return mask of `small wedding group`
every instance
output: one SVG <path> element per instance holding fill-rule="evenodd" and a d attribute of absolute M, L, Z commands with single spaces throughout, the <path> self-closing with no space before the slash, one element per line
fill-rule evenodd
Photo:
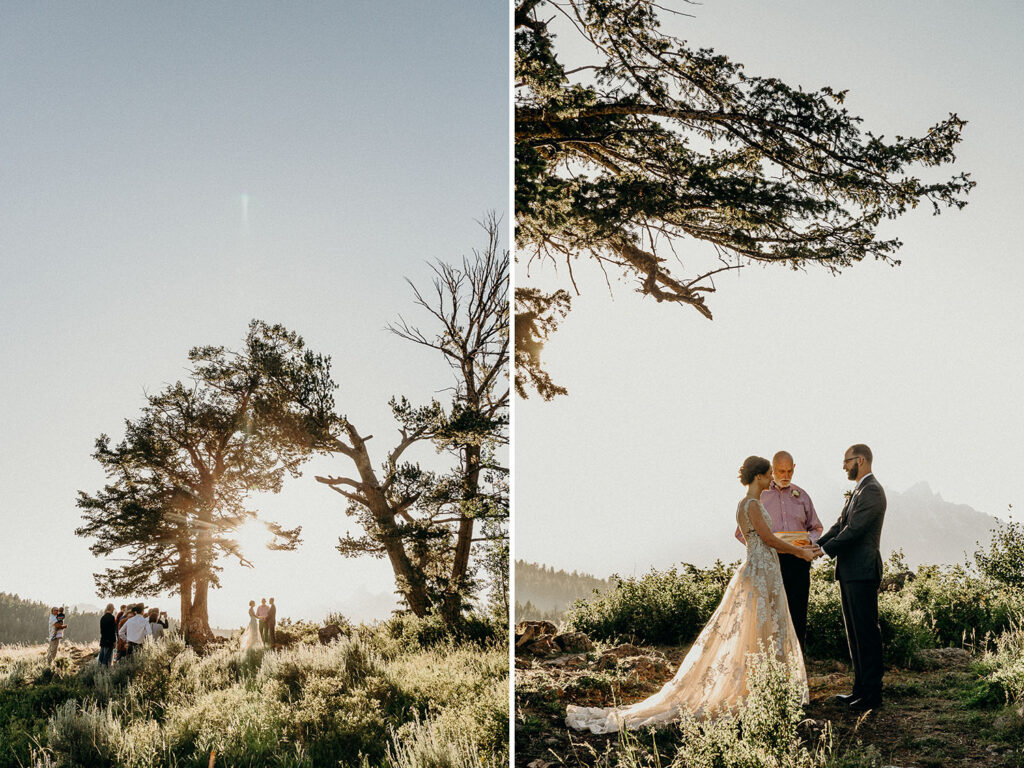
<path fill-rule="evenodd" d="M 567 707 L 566 725 L 574 729 L 602 733 L 664 725 L 687 715 L 709 719 L 725 712 L 735 712 L 748 696 L 747 666 L 752 657 L 765 652 L 788 666 L 798 680 L 804 704 L 810 702 L 803 651 L 806 634 L 811 562 L 825 555 L 833 559 L 853 671 L 852 691 L 835 697 L 833 703 L 860 714 L 882 706 L 883 652 L 878 616 L 878 596 L 882 575 L 880 541 L 886 506 L 885 492 L 872 471 L 873 453 L 866 444 L 855 444 L 846 450 L 841 467 L 849 480 L 855 483 L 834 525 L 825 532 L 809 494 L 792 482 L 795 466 L 792 454 L 780 450 L 771 461 L 758 456 L 747 457 L 739 471 L 739 480 L 748 490 L 736 508 L 736 536 L 745 546 L 747 555 L 730 580 L 721 601 L 671 678 L 657 693 L 641 701 L 620 707 Z"/>
<path fill-rule="evenodd" d="M 268 598 L 262 598 L 259 607 L 253 599 L 249 603 L 249 622 L 240 639 L 240 649 L 244 651 L 265 647 L 273 648 L 276 641 L 276 617 L 277 609 L 274 598 L 270 597 L 268 603 Z"/>
<path fill-rule="evenodd" d="M 127 658 L 148 639 L 158 639 L 163 636 L 169 625 L 167 614 L 156 607 L 147 608 L 142 604 L 122 605 L 115 616 L 113 603 L 107 605 L 99 621 L 100 639 L 100 648 L 97 660 L 100 665 L 109 667 L 113 663 Z M 67 628 L 65 607 L 53 606 L 48 617 L 48 649 L 46 662 L 49 666 L 56 658 Z"/>

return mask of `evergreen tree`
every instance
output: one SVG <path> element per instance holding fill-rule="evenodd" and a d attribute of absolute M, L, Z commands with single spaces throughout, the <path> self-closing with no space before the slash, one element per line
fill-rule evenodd
<path fill-rule="evenodd" d="M 325 374 L 325 361 L 305 350 L 301 338 L 279 326 L 252 321 L 241 353 L 221 347 L 197 347 L 190 352 L 191 380 L 187 384 L 180 381 L 149 397 L 140 417 L 125 422 L 125 437 L 115 445 L 106 434 L 97 439 L 94 457 L 103 466 L 108 483 L 95 494 L 80 492 L 78 502 L 86 522 L 75 534 L 96 540 L 89 549 L 98 557 L 117 555 L 122 562 L 95 575 L 98 593 L 121 596 L 175 593 L 180 596 L 182 626 L 189 642 L 200 646 L 212 638 L 208 616 L 209 589 L 218 587 L 219 560 L 232 556 L 244 565 L 251 565 L 231 534 L 257 514 L 244 504 L 250 492 L 279 492 L 285 475 L 297 476 L 300 462 L 309 455 L 301 430 L 301 414 L 291 412 L 287 388 L 312 389 Z M 266 524 L 275 537 L 274 548 L 289 549 L 298 545 L 300 529 L 286 530 L 273 523 Z"/>

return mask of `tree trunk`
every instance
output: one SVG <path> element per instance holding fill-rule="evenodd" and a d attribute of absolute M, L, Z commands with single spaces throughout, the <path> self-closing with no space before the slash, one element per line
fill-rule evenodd
<path fill-rule="evenodd" d="M 411 610 L 418 617 L 423 618 L 430 612 L 431 604 L 424 578 L 412 565 L 395 522 L 396 510 L 392 508 L 377 478 L 363 438 L 350 425 L 349 436 L 354 449 L 349 455 L 355 464 L 362 484 L 362 491 L 368 507 L 381 531 L 380 538 L 390 561 L 399 589 L 405 596 Z"/>
<path fill-rule="evenodd" d="M 393 569 L 400 590 L 405 596 L 411 610 L 418 617 L 423 618 L 430 612 L 431 603 L 424 580 L 411 563 L 394 521 L 395 516 L 383 495 L 379 494 L 371 507 L 376 521 L 381 529 L 381 540 Z"/>
<path fill-rule="evenodd" d="M 197 515 L 199 528 L 196 537 L 192 599 L 187 623 L 183 622 L 183 630 L 186 641 L 190 646 L 200 650 L 205 648 L 214 638 L 208 619 L 208 596 L 211 568 L 214 560 L 212 535 L 215 498 L 213 482 L 210 478 L 205 478 L 200 489 L 201 504 Z"/>
<path fill-rule="evenodd" d="M 195 594 L 188 609 L 189 614 L 187 623 L 183 619 L 183 630 L 186 642 L 192 647 L 198 650 L 204 649 L 213 640 L 214 636 L 209 624 L 208 613 L 208 581 L 204 579 L 197 579 L 195 585 Z"/>
<path fill-rule="evenodd" d="M 470 558 L 475 518 L 463 515 L 460 521 L 457 535 L 449 586 L 444 600 L 443 613 L 446 623 L 452 623 L 460 617 L 464 603 L 465 583 Z M 478 497 L 480 466 L 480 447 L 476 445 L 465 445 L 464 450 L 466 472 L 463 487 L 463 499 L 470 504 Z"/>

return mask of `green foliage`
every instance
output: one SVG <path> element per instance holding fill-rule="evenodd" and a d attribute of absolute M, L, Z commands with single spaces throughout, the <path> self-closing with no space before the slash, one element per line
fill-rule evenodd
<path fill-rule="evenodd" d="M 388 749 L 387 763 L 390 768 L 479 768 L 483 766 L 490 768 L 503 768 L 503 764 L 495 760 L 495 756 L 481 755 L 478 745 L 458 730 L 451 732 L 429 719 L 421 723 L 418 718 L 394 734 Z"/>
<path fill-rule="evenodd" d="M 683 719 L 680 725 L 683 735 L 681 745 L 672 762 L 673 768 L 809 768 L 821 765 L 817 755 L 810 753 L 796 728 L 803 718 L 802 692 L 794 669 L 764 652 L 749 657 L 747 666 L 749 695 L 737 712 L 703 722 L 690 718 Z"/>
<path fill-rule="evenodd" d="M 496 766 L 508 763 L 508 654 L 505 646 L 448 640 L 431 648 L 415 646 L 408 634 L 397 642 L 390 625 L 355 627 L 352 637 L 325 646 L 300 644 L 285 650 L 244 653 L 222 648 L 201 657 L 174 637 L 146 644 L 128 661 L 107 670 L 88 662 L 78 674 L 51 675 L 42 683 L 42 664 L 0 656 L 0 768 L 28 765 L 34 756 L 55 766 L 108 765 L 120 768 L 207 766 L 211 750 L 217 753 L 216 764 L 305 768 L 323 765 L 468 765 L 463 759 L 472 755 L 473 765 Z"/>
<path fill-rule="evenodd" d="M 1011 625 L 1014 615 L 1024 611 L 1024 589 L 1003 586 L 975 575 L 962 566 L 947 567 L 922 566 L 904 589 L 925 614 L 927 624 L 934 634 L 937 643 L 941 645 L 958 645 L 965 641 L 965 635 L 973 631 L 979 636 L 998 634 Z"/>
<path fill-rule="evenodd" d="M 999 521 L 996 529 L 993 533 L 987 550 L 982 549 L 975 553 L 974 558 L 979 571 L 994 582 L 1010 587 L 1024 588 L 1024 526 L 1011 518 L 1008 522 Z"/>
<path fill-rule="evenodd" d="M 661 301 L 690 305 L 710 318 L 705 301 L 713 274 L 754 262 L 800 268 L 816 262 L 835 272 L 867 257 L 895 263 L 900 240 L 877 237 L 880 224 L 924 203 L 936 213 L 947 207 L 962 208 L 974 183 L 965 173 L 932 182 L 914 175 L 919 169 L 952 165 L 965 121 L 951 114 L 920 136 L 886 138 L 861 129 L 861 120 L 843 107 L 845 93 L 825 87 L 810 92 L 775 78 L 748 75 L 741 65 L 712 50 L 694 47 L 660 30 L 661 6 L 654 0 L 516 0 L 515 5 L 516 156 L 515 201 L 517 246 L 525 256 L 571 261 L 588 257 L 636 281 L 640 291 Z M 695 274 L 676 277 L 665 253 L 681 240 L 701 240 L 713 247 L 688 251 L 687 265 Z M 570 49 L 571 71 L 564 63 Z"/>
<path fill-rule="evenodd" d="M 978 689 L 973 703 L 977 705 L 1004 703 L 1019 706 L 1024 705 L 1024 623 L 1024 614 L 1012 627 L 1000 635 L 996 641 L 994 650 L 987 651 L 981 662 L 980 666 L 984 675 L 982 684 Z"/>
<path fill-rule="evenodd" d="M 576 601 L 565 615 L 566 630 L 583 632 L 596 639 L 611 640 L 629 638 L 654 644 L 683 644 L 693 640 L 719 603 L 736 564 L 728 565 L 718 561 L 711 569 L 703 570 L 684 563 L 681 571 L 673 568 L 666 571 L 653 570 L 641 577 L 631 577 L 624 580 L 613 575 L 614 587 L 585 601 Z"/>
<path fill-rule="evenodd" d="M 506 642 L 508 637 L 507 624 L 493 617 L 473 613 L 460 617 L 452 622 L 437 614 L 431 614 L 422 619 L 411 614 L 401 614 L 390 619 L 382 624 L 379 633 L 398 640 L 408 648 L 430 647 L 441 644 L 460 643 L 473 643 L 481 645 L 502 644 Z"/>
<path fill-rule="evenodd" d="M 917 653 L 923 648 L 954 646 L 998 636 L 1012 625 L 1015 616 L 1024 615 L 1024 590 L 998 585 L 961 567 L 922 566 L 916 574 L 908 572 L 898 556 L 886 564 L 886 585 L 879 597 L 879 618 L 886 664 L 911 666 Z M 707 570 L 684 564 L 682 570 L 652 571 L 643 576 L 617 581 L 612 589 L 573 604 L 565 617 L 565 629 L 584 632 L 595 639 L 613 641 L 628 639 L 654 644 L 686 644 L 694 639 L 720 601 L 735 566 L 718 563 Z M 849 653 L 843 622 L 839 586 L 834 580 L 831 567 L 825 563 L 812 568 L 808 607 L 807 656 L 814 658 L 848 659 Z"/>

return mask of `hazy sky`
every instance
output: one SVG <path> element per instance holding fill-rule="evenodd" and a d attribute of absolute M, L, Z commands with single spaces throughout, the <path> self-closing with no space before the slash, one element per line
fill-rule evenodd
<path fill-rule="evenodd" d="M 600 575 L 637 573 L 678 562 L 694 529 L 713 529 L 723 546 L 705 557 L 741 556 L 731 539 L 736 504 L 743 492 L 735 474 L 745 456 L 788 449 L 796 459 L 795 482 L 809 491 L 826 526 L 836 521 L 848 483 L 839 466 L 846 446 L 865 441 L 875 450 L 875 471 L 884 486 L 899 492 L 924 479 L 945 498 L 1002 517 L 1011 503 L 1020 509 L 1020 470 L 1024 439 L 1021 289 L 1024 283 L 1020 132 L 1024 106 L 1016 95 L 1024 62 L 1019 40 L 1024 14 L 1018 3 L 891 3 L 874 0 L 856 5 L 789 0 L 770 4 L 736 0 L 716 0 L 685 8 L 697 18 L 669 19 L 670 28 L 697 47 L 712 47 L 745 64 L 748 74 L 771 75 L 808 88 L 849 88 L 847 105 L 876 135 L 919 135 L 952 111 L 969 121 L 957 164 L 979 182 L 965 210 L 935 217 L 920 209 L 884 229 L 904 240 L 901 268 L 863 262 L 837 278 L 813 267 L 804 272 L 752 267 L 719 277 L 709 304 L 716 317 L 711 323 L 694 311 L 640 299 L 631 283 L 614 283 L 611 296 L 599 272 L 583 264 L 575 272 L 583 294 L 544 352 L 550 374 L 571 393 L 549 404 L 536 399 L 516 403 L 516 557 Z M 567 287 L 564 274 L 533 266 L 539 285 Z M 694 242 L 680 241 L 676 249 L 685 262 Z"/>
<path fill-rule="evenodd" d="M 98 490 L 104 478 L 90 455 L 99 433 L 121 436 L 123 419 L 137 416 L 145 394 L 184 376 L 189 347 L 200 344 L 238 345 L 253 317 L 284 324 L 303 335 L 312 348 L 333 355 L 339 407 L 358 425 L 379 457 L 395 435 L 386 401 L 395 393 L 423 402 L 452 382 L 442 360 L 382 330 L 400 312 L 417 321 L 403 277 L 426 283 L 429 260 L 457 258 L 487 241 L 475 220 L 507 208 L 507 6 L 500 2 L 340 2 L 336 3 L 0 3 L 0 301 L 5 375 L 0 383 L 0 589 L 43 601 L 100 604 L 90 574 L 103 566 L 72 533 L 80 521 L 75 492 Z M 254 504 L 287 526 L 304 525 L 305 544 L 295 553 L 253 552 L 254 570 L 226 564 L 223 589 L 211 595 L 211 621 L 218 626 L 240 626 L 250 598 L 276 595 L 282 616 L 321 618 L 330 609 L 364 619 L 387 615 L 394 605 L 392 572 L 383 560 L 343 560 L 332 547 L 350 526 L 341 498 L 311 479 L 314 472 L 341 474 L 350 468 L 340 459 L 320 461 L 279 495 Z M 175 598 L 158 601 L 177 615 Z"/>

